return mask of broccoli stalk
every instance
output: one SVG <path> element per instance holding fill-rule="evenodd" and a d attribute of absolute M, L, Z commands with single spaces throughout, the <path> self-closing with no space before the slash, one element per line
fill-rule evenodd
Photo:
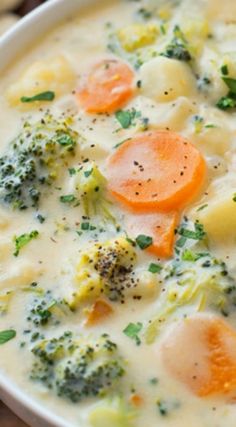
<path fill-rule="evenodd" d="M 87 341 L 84 339 L 75 340 L 71 332 L 66 332 L 62 337 L 49 340 L 45 340 L 36 345 L 32 350 L 36 360 L 32 368 L 31 379 L 43 383 L 47 388 L 52 389 L 58 396 L 69 400 L 76 403 L 88 398 L 105 396 L 113 390 L 114 386 L 117 386 L 125 373 L 123 365 L 124 364 L 118 353 L 117 345 L 110 340 L 108 335 L 102 335 L 97 341 L 93 340 Z"/>
<path fill-rule="evenodd" d="M 100 403 L 93 408 L 89 415 L 89 422 L 92 427 L 133 427 L 136 413 L 132 408 L 127 405 L 121 397 L 117 397 L 113 399 L 105 399 Z"/>

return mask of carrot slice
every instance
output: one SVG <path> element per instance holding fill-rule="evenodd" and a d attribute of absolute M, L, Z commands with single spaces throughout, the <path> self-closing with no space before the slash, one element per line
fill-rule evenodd
<path fill-rule="evenodd" d="M 153 244 L 145 250 L 159 257 L 166 258 L 173 256 L 173 251 L 175 231 L 179 218 L 179 214 L 175 212 L 165 213 L 160 212 L 160 213 L 149 214 L 129 215 L 126 221 L 127 230 L 130 237 L 134 238 L 141 234 L 150 236 L 153 240 Z"/>
<path fill-rule="evenodd" d="M 143 133 L 134 138 L 123 143 L 110 158 L 108 166 L 108 172 L 109 186 L 111 193 L 128 207 L 136 211 L 164 211 L 177 210 L 187 205 L 199 192 L 202 186 L 206 173 L 206 164 L 201 154 L 195 146 L 178 134 L 168 131 L 163 130 Z"/>
<path fill-rule="evenodd" d="M 110 304 L 109 304 L 105 301 L 101 299 L 98 299 L 94 304 L 87 318 L 86 325 L 89 326 L 93 326 L 97 324 L 103 320 L 111 314 L 112 314 L 113 310 Z"/>
<path fill-rule="evenodd" d="M 134 74 L 130 67 L 126 63 L 114 59 L 110 60 L 105 60 L 95 65 L 88 76 L 87 80 L 82 88 L 77 91 L 77 97 L 80 105 L 89 113 L 111 113 L 122 107 L 134 93 L 133 83 L 134 79 Z"/>
<path fill-rule="evenodd" d="M 215 318 L 204 316 L 195 316 L 186 320 L 172 330 L 162 349 L 164 363 L 167 367 L 174 377 L 187 385 L 194 393 L 200 397 L 205 397 L 218 395 L 236 398 L 236 331 L 231 328 L 228 324 L 219 318 Z M 191 347 L 188 346 L 191 341 Z"/>

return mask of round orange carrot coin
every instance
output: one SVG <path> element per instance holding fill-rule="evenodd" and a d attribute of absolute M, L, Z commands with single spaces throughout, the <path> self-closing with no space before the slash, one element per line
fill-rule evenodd
<path fill-rule="evenodd" d="M 196 315 L 178 323 L 167 336 L 163 344 L 162 350 L 163 360 L 165 365 L 169 371 L 175 378 L 188 386 L 192 392 L 200 397 L 207 397 L 213 395 L 225 395 L 231 399 L 236 398 L 236 332 L 233 328 L 220 318 L 204 315 Z"/>
<path fill-rule="evenodd" d="M 108 59 L 100 62 L 94 66 L 87 78 L 87 80 L 82 88 L 77 91 L 77 98 L 82 108 L 89 113 L 110 113 L 114 112 L 123 106 L 132 96 L 134 92 L 134 88 L 133 84 L 134 80 L 134 73 L 128 65 L 121 61 L 113 59 Z"/>
<path fill-rule="evenodd" d="M 134 138 L 123 143 L 109 159 L 108 170 L 109 187 L 111 192 L 116 198 L 135 211 L 162 211 L 179 210 L 185 206 L 198 194 L 202 187 L 206 174 L 206 165 L 203 157 L 198 149 L 186 139 L 179 135 L 173 132 L 163 130 L 159 131 L 146 132 L 137 136 Z"/>

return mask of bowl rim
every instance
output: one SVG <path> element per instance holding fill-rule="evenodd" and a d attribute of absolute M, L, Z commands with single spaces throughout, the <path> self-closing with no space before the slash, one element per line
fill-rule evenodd
<path fill-rule="evenodd" d="M 64 20 L 70 17 L 74 11 L 84 6 L 95 3 L 95 0 L 50 0 L 32 11 L 18 22 L 14 27 L 7 31 L 4 35 L 0 37 L 0 72 L 2 72 L 16 60 L 28 46 L 32 46 L 39 38 L 41 33 L 43 35 L 46 29 L 52 28 Z M 29 417 L 34 417 L 45 427 L 46 422 L 48 426 L 55 427 L 71 427 L 71 422 L 67 422 L 63 417 L 53 413 L 53 409 L 44 406 L 40 399 L 30 397 L 25 391 L 21 390 L 19 385 L 12 379 L 2 372 L 0 372 L 0 399 L 19 414 L 26 410 Z M 30 38 L 28 37 L 30 26 L 33 30 Z M 45 25 L 45 19 L 47 22 Z"/>

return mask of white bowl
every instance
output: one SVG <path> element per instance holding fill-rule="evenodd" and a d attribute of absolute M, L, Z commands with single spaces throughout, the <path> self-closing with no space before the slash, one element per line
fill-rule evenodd
<path fill-rule="evenodd" d="M 27 48 L 55 25 L 77 12 L 82 8 L 96 2 L 96 0 L 51 0 L 31 13 L 23 19 L 5 35 L 0 40 L 0 73 L 6 68 L 15 60 L 27 51 Z M 22 419 L 28 424 L 33 427 L 68 427 L 72 425 L 45 408 L 40 403 L 24 393 L 24 391 L 19 388 L 8 378 L 0 373 L 0 398 Z"/>

